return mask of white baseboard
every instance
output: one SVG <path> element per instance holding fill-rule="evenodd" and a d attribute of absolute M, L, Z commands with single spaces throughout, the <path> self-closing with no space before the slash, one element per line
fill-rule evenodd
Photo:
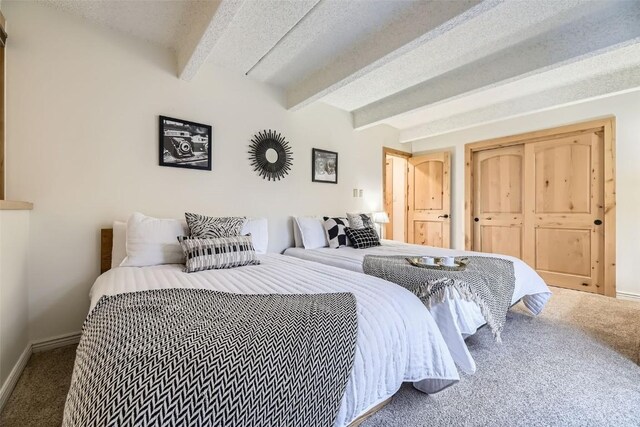
<path fill-rule="evenodd" d="M 2 411 L 19 379 L 32 353 L 31 348 L 31 343 L 25 349 L 19 358 L 17 362 L 11 371 L 8 377 L 2 386 L 0 390 L 0 411 Z"/>
<path fill-rule="evenodd" d="M 69 345 L 79 343 L 81 333 L 79 332 L 54 337 L 49 339 L 36 341 L 29 343 L 23 352 L 4 383 L 0 389 L 0 411 L 2 411 L 18 381 L 29 360 L 30 356 L 34 353 L 51 350 Z"/>
<path fill-rule="evenodd" d="M 32 342 L 32 352 L 35 353 L 51 350 L 69 345 L 76 344 L 79 342 L 81 333 L 80 332 L 77 332 L 58 336 L 43 340 Z"/>
<path fill-rule="evenodd" d="M 615 296 L 619 299 L 640 301 L 640 294 L 628 292 L 617 292 Z"/>

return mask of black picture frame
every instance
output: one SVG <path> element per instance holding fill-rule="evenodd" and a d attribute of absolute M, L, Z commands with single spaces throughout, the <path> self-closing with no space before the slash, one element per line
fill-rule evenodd
<path fill-rule="evenodd" d="M 212 165 L 211 152 L 212 144 L 212 126 L 180 119 L 164 116 L 159 116 L 159 165 L 163 166 L 212 171 Z"/>
<path fill-rule="evenodd" d="M 313 148 L 312 151 L 312 182 L 329 183 L 334 184 L 338 184 L 338 153 L 336 152 Z"/>

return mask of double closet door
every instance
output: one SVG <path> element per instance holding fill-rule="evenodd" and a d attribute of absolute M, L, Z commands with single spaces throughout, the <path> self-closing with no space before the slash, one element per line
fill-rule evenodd
<path fill-rule="evenodd" d="M 473 152 L 473 208 L 473 249 L 477 251 L 505 254 L 520 258 L 535 269 L 548 284 L 595 293 L 604 293 L 604 216 L 603 131 L 592 131 L 569 136 L 562 136 L 504 147 Z"/>

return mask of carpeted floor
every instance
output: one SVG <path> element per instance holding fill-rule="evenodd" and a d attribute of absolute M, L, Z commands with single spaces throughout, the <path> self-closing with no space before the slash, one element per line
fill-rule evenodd
<path fill-rule="evenodd" d="M 460 383 L 436 395 L 428 396 L 405 384 L 388 405 L 365 422 L 364 427 L 390 426 L 640 426 L 640 302 L 618 300 L 553 287 L 554 296 L 541 316 L 535 319 L 520 305 L 511 310 L 503 336 L 503 345 L 496 344 L 486 327 L 467 341 L 479 368 L 474 376 L 463 376 Z M 65 348 L 33 355 L 0 418 L 0 426 L 59 426 L 73 365 L 75 346 Z"/>
<path fill-rule="evenodd" d="M 0 426 L 7 427 L 46 427 L 61 426 L 62 414 L 74 364 L 76 345 L 73 345 L 32 355 L 0 417 Z"/>
<path fill-rule="evenodd" d="M 521 305 L 512 309 L 502 337 L 504 343 L 499 345 L 493 342 L 490 332 L 485 328 L 466 341 L 479 369 L 473 376 L 463 376 L 460 383 L 432 396 L 423 395 L 406 383 L 390 404 L 371 417 L 363 426 L 585 426 L 640 426 L 640 302 L 623 301 L 561 289 L 553 288 L 554 296 L 540 317 L 533 319 Z"/>

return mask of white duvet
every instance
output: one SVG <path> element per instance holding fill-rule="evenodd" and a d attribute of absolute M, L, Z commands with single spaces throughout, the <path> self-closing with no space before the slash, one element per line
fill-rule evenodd
<path fill-rule="evenodd" d="M 552 294 L 542 278 L 530 267 L 520 259 L 502 255 L 447 249 L 383 240 L 381 246 L 364 249 L 356 249 L 352 247 L 307 249 L 301 248 L 286 249 L 285 254 L 294 257 L 357 272 L 363 273 L 363 260 L 365 255 L 380 255 L 384 256 L 395 255 L 445 256 L 487 256 L 503 258 L 513 262 L 516 281 L 512 301 L 512 305 L 522 299 L 526 307 L 535 315 L 540 313 Z M 478 307 L 475 303 L 457 298 L 433 306 L 430 310 L 443 335 L 456 364 L 466 373 L 475 373 L 476 365 L 463 339 L 475 333 L 479 327 L 486 323 Z"/>
<path fill-rule="evenodd" d="M 166 265 L 150 267 L 118 267 L 107 272 L 97 279 L 91 290 L 91 305 L 92 309 L 102 296 L 153 289 L 180 288 L 201 288 L 243 294 L 278 294 L 350 292 L 357 298 L 358 321 L 358 337 L 354 364 L 336 421 L 336 426 L 347 425 L 357 417 L 394 394 L 405 380 L 413 382 L 415 387 L 427 393 L 439 390 L 458 381 L 459 376 L 444 339 L 429 312 L 415 296 L 401 287 L 376 278 L 303 261 L 290 257 L 270 254 L 259 256 L 262 265 L 222 270 L 214 270 L 188 274 L 182 272 L 183 265 Z"/>

